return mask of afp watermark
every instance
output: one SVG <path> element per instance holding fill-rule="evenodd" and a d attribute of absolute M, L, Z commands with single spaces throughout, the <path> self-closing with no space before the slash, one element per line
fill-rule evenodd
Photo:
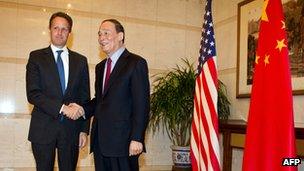
<path fill-rule="evenodd" d="M 297 165 L 301 164 L 301 158 L 283 158 L 282 162 L 282 166 L 299 166 Z"/>

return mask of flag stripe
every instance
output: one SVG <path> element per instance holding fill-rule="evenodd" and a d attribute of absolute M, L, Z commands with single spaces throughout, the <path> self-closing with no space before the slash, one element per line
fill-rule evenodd
<path fill-rule="evenodd" d="M 203 25 L 201 43 L 199 60 L 198 69 L 198 74 L 196 78 L 195 90 L 194 99 L 194 108 L 192 125 L 191 129 L 191 151 L 192 171 L 220 171 L 220 156 L 219 152 L 218 131 L 217 102 L 217 78 L 216 59 L 215 44 L 213 27 L 211 11 L 211 0 L 207 0 L 204 18 L 205 20 Z"/>
<path fill-rule="evenodd" d="M 207 154 L 203 153 L 205 150 L 205 146 L 203 144 L 203 140 L 199 137 L 201 137 L 200 134 L 202 134 L 204 134 L 204 131 L 202 129 L 201 115 L 202 115 L 201 111 L 202 111 L 201 99 L 199 94 L 201 94 L 200 92 L 202 91 L 201 87 L 201 78 L 199 77 L 197 77 L 196 82 L 197 86 L 196 87 L 198 95 L 195 96 L 195 100 L 198 100 L 195 102 L 197 105 L 196 112 L 197 120 L 198 118 L 197 123 L 199 134 L 197 134 L 198 143 L 199 147 L 199 157 L 198 155 L 199 163 L 199 167 L 202 168 L 202 169 L 207 167 Z M 200 162 L 203 160 L 205 162 Z"/>
<path fill-rule="evenodd" d="M 206 100 L 207 100 L 210 111 L 209 110 L 210 116 L 210 118 L 208 118 L 208 127 L 211 128 L 210 131 L 210 136 L 211 142 L 218 142 L 218 133 L 217 128 L 218 124 L 217 113 L 217 86 L 216 88 L 217 83 L 217 79 L 215 80 L 208 80 L 210 79 L 206 80 L 206 84 L 208 84 L 208 86 L 209 90 L 206 89 Z M 212 143 L 212 151 L 211 160 L 213 167 L 215 167 L 219 166 L 219 162 L 218 164 L 219 158 L 219 144 L 217 143 Z M 208 65 L 205 65 L 206 69 L 204 69 L 205 72 L 211 75 L 213 74 L 216 75 L 216 70 L 210 72 L 208 72 L 210 68 L 214 69 L 215 67 L 213 60 L 214 62 L 215 57 L 214 57 L 207 61 Z M 217 78 L 217 75 L 216 77 L 212 77 L 213 78 Z M 209 76 L 210 77 L 211 79 L 211 76 Z M 208 70 L 207 68 L 208 66 Z"/>
<path fill-rule="evenodd" d="M 212 160 L 217 158 L 215 155 L 214 150 L 216 149 L 215 144 L 212 143 L 214 139 L 214 135 L 216 135 L 213 125 L 212 121 L 211 121 L 214 116 L 216 113 L 214 106 L 214 101 L 212 101 L 212 95 L 210 94 L 211 90 L 211 89 L 215 89 L 215 84 L 214 86 L 212 79 L 210 82 L 210 77 L 209 72 L 208 65 L 204 65 L 204 72 L 202 72 L 202 82 L 203 80 L 202 86 L 204 90 L 204 94 L 202 94 L 202 97 L 206 99 L 203 100 L 203 108 L 204 114 L 202 119 L 204 126 L 205 131 L 208 142 L 208 148 L 207 146 L 209 153 L 209 158 L 211 159 L 209 164 L 211 164 Z"/>

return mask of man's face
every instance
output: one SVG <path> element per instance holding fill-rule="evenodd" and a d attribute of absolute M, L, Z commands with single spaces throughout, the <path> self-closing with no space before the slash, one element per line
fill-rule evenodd
<path fill-rule="evenodd" d="M 115 25 L 111 22 L 107 22 L 109 21 L 102 23 L 99 29 L 98 36 L 99 36 L 98 41 L 101 47 L 102 51 L 106 53 L 107 55 L 111 55 L 122 46 L 123 33 L 121 32 L 117 33 L 115 27 Z"/>
<path fill-rule="evenodd" d="M 69 25 L 68 21 L 64 18 L 60 17 L 57 17 L 53 19 L 51 23 L 50 32 L 51 40 L 52 44 L 56 46 L 57 47 L 61 48 L 65 46 L 69 35 Z"/>

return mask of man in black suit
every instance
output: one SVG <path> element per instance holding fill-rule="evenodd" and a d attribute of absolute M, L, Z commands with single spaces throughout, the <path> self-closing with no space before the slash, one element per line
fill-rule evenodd
<path fill-rule="evenodd" d="M 32 145 L 33 154 L 36 162 L 37 171 L 54 171 L 55 150 L 57 149 L 59 169 L 61 171 L 75 171 L 77 163 L 79 149 L 85 146 L 89 129 L 89 120 L 85 121 L 81 117 L 77 120 L 72 120 L 64 116 L 63 113 L 70 113 L 79 114 L 78 108 L 66 106 L 71 102 L 82 104 L 90 100 L 89 82 L 88 65 L 86 57 L 68 49 L 66 45 L 67 40 L 71 32 L 72 26 L 72 18 L 66 14 L 61 12 L 57 12 L 52 15 L 49 21 L 49 25 L 51 42 L 50 46 L 46 48 L 33 51 L 30 54 L 26 68 L 26 88 L 28 101 L 34 105 L 30 125 L 28 138 Z"/>
<path fill-rule="evenodd" d="M 116 19 L 109 19 L 102 22 L 98 32 L 99 38 L 98 40 L 102 50 L 107 54 L 107 58 L 96 65 L 95 76 L 95 98 L 83 106 L 85 111 L 85 117 L 89 118 L 94 115 L 91 133 L 91 149 L 94 153 L 95 171 L 139 171 L 138 161 L 138 157 L 144 150 L 144 136 L 149 116 L 149 101 L 150 95 L 147 63 L 145 59 L 135 54 L 129 52 L 124 45 L 124 39 L 125 35 L 123 26 Z"/>

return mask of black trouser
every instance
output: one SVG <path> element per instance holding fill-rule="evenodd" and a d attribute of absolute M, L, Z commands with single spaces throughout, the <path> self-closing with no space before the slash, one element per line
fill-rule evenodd
<path fill-rule="evenodd" d="M 95 138 L 94 147 L 93 151 L 94 155 L 95 171 L 139 171 L 139 166 L 138 159 L 139 155 L 135 156 L 115 157 L 107 157 L 101 154 L 98 143 L 96 140 L 98 138 Z"/>
<path fill-rule="evenodd" d="M 79 152 L 78 142 L 70 143 L 66 143 L 66 142 L 63 138 L 59 137 L 55 142 L 48 144 L 44 144 L 32 143 L 32 147 L 34 158 L 35 158 L 37 171 L 53 171 L 54 169 L 55 153 L 57 147 L 58 162 L 59 168 L 60 171 L 75 171 L 76 169 Z"/>

